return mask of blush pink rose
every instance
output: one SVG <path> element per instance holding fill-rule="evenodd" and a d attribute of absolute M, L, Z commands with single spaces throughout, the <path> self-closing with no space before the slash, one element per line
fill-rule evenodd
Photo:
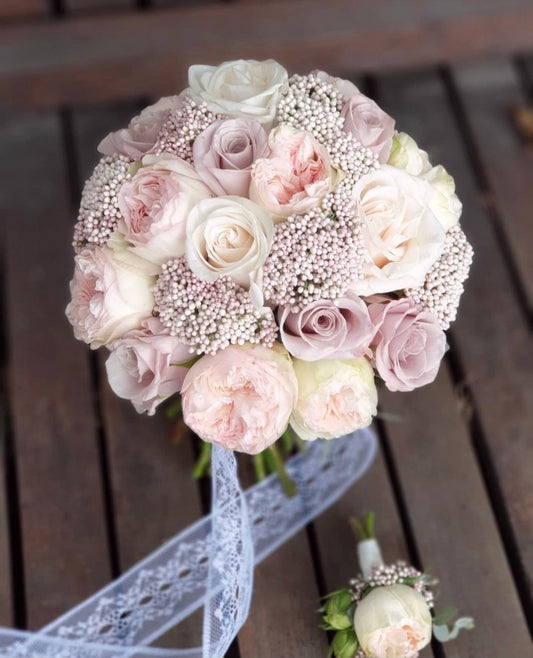
<path fill-rule="evenodd" d="M 269 151 L 267 133 L 258 121 L 251 119 L 230 119 L 216 121 L 198 136 L 193 145 L 193 157 L 195 169 L 212 191 L 219 196 L 232 195 L 247 197 L 251 178 L 251 166 L 256 159 L 266 157 Z"/>
<path fill-rule="evenodd" d="M 170 112 L 181 107 L 183 100 L 181 96 L 170 96 L 162 98 L 154 104 L 146 108 L 137 116 L 132 119 L 127 127 L 108 134 L 100 143 L 98 147 L 99 152 L 105 155 L 122 154 L 135 161 L 140 159 L 153 148 L 159 133 Z"/>
<path fill-rule="evenodd" d="M 375 367 L 390 391 L 409 391 L 434 381 L 446 349 L 446 340 L 445 333 L 440 327 L 438 320 L 432 313 L 422 310 L 409 299 L 405 298 L 385 303 L 377 303 L 369 305 L 369 313 L 375 328 L 375 334 L 372 343 L 375 353 Z"/>
<path fill-rule="evenodd" d="M 332 168 L 328 152 L 311 134 L 296 129 L 284 123 L 270 132 L 269 139 L 271 153 L 270 157 L 257 159 L 252 169 L 252 177 L 249 194 L 251 199 L 269 211 L 279 221 L 293 214 L 302 214 L 314 207 L 336 186 L 336 171 Z"/>
<path fill-rule="evenodd" d="M 66 309 L 66 314 L 73 327 L 76 338 L 90 344 L 93 349 L 110 343 L 125 335 L 128 331 L 140 327 L 143 321 L 151 316 L 154 305 L 152 290 L 156 278 L 139 269 L 120 262 L 109 247 L 96 247 L 91 249 L 87 248 L 76 255 L 74 277 L 70 284 L 71 300 Z"/>
<path fill-rule="evenodd" d="M 380 163 L 387 163 L 391 149 L 394 133 L 395 121 L 372 100 L 356 89 L 356 90 L 345 103 L 340 114 L 344 119 L 343 131 L 351 134 L 364 146 L 372 150 L 377 157 Z"/>
<path fill-rule="evenodd" d="M 366 354 L 374 333 L 374 328 L 369 316 L 366 304 L 355 294 L 348 292 L 346 296 L 335 301 L 327 300 L 319 300 L 310 304 L 302 310 L 295 313 L 288 306 L 278 308 L 278 319 L 282 341 L 291 355 L 306 361 L 316 361 L 322 359 L 355 359 Z"/>
<path fill-rule="evenodd" d="M 118 195 L 118 204 L 122 217 L 118 225 L 118 230 L 132 246 L 132 251 L 152 263 L 161 264 L 170 258 L 181 257 L 185 252 L 185 225 L 188 214 L 198 202 L 211 196 L 211 191 L 200 178 L 192 166 L 180 158 L 169 153 L 158 156 L 148 155 L 142 159 L 142 165 L 135 175 L 121 186 Z"/>
<path fill-rule="evenodd" d="M 260 345 L 231 346 L 213 355 L 205 355 L 191 367 L 185 378 L 182 389 L 182 406 L 185 423 L 204 440 L 221 446 L 226 449 L 252 454 L 257 454 L 275 442 L 287 427 L 289 418 L 297 397 L 297 383 L 290 357 L 281 344 L 275 343 L 274 348 L 270 349 Z"/>
<path fill-rule="evenodd" d="M 152 317 L 142 323 L 142 328 L 131 331 L 111 345 L 111 352 L 105 364 L 109 383 L 113 391 L 118 397 L 131 400 L 137 412 L 153 415 L 157 406 L 168 397 L 180 391 L 187 369 L 178 365 L 190 361 L 191 355 L 188 346 L 172 336 L 157 318 Z"/>

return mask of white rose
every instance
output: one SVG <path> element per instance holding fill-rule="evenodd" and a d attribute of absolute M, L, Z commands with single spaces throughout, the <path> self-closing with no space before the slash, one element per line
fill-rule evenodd
<path fill-rule="evenodd" d="M 261 283 L 263 265 L 269 253 L 273 237 L 273 223 L 271 214 L 248 199 L 235 196 L 228 196 L 202 200 L 189 214 L 186 227 L 186 258 L 191 269 L 198 278 L 208 281 L 213 281 L 224 275 L 230 276 L 238 285 L 250 290 L 252 298 L 257 305 L 262 305 Z"/>
<path fill-rule="evenodd" d="M 415 177 L 402 170 L 389 165 L 383 165 L 380 169 L 364 176 L 357 183 L 354 192 L 357 213 L 363 224 L 363 236 L 368 255 L 364 278 L 354 282 L 351 287 L 356 294 L 364 296 L 420 286 L 430 268 L 441 255 L 446 232 L 429 206 L 432 190 L 428 182 Z"/>
<path fill-rule="evenodd" d="M 66 314 L 73 327 L 76 338 L 90 344 L 92 348 L 111 343 L 133 329 L 139 328 L 144 320 L 151 316 L 154 305 L 152 290 L 155 279 L 139 268 L 130 266 L 115 259 L 113 251 L 106 247 L 97 247 L 90 249 L 85 249 L 76 256 L 74 276 L 70 284 L 71 300 L 66 309 Z"/>
<path fill-rule="evenodd" d="M 462 204 L 455 192 L 455 183 L 453 177 L 449 175 L 442 165 L 438 165 L 423 174 L 422 178 L 430 183 L 433 193 L 429 200 L 429 205 L 431 209 L 437 217 L 446 231 L 456 225 L 459 221 L 462 211 Z"/>
<path fill-rule="evenodd" d="M 159 265 L 171 258 L 184 256 L 185 250 L 185 224 L 188 214 L 199 201 L 212 195 L 210 190 L 190 164 L 178 157 L 170 154 L 157 155 L 146 155 L 142 160 L 142 165 L 134 176 L 122 185 L 118 194 L 118 204 L 123 218 L 118 222 L 118 230 L 131 243 L 133 252 L 151 262 Z"/>
<path fill-rule="evenodd" d="M 252 118 L 262 123 L 273 123 L 281 89 L 288 81 L 287 71 L 276 61 L 270 59 L 265 61 L 247 60 L 237 60 L 223 63 L 217 67 L 204 65 L 194 65 L 189 68 L 189 84 L 192 97 L 199 102 L 205 102 L 211 111 L 234 117 Z"/>
<path fill-rule="evenodd" d="M 362 651 L 370 658 L 415 658 L 420 650 L 430 643 L 432 630 L 432 620 L 429 608 L 423 596 L 413 588 L 402 584 L 397 584 L 390 586 L 376 587 L 357 605 L 354 617 L 354 627 Z"/>
<path fill-rule="evenodd" d="M 331 439 L 339 437 L 369 425 L 377 410 L 377 394 L 372 366 L 365 358 L 342 360 L 326 359 L 310 362 L 297 359 L 292 360 L 298 383 L 298 400 L 291 417 L 290 423 L 298 435 L 305 440 L 314 440 L 318 438 Z"/>
<path fill-rule="evenodd" d="M 431 169 L 431 165 L 429 161 L 427 152 L 419 148 L 414 139 L 404 132 L 401 132 L 394 135 L 391 149 L 388 161 L 388 164 L 404 170 L 411 175 L 418 176 L 425 173 Z"/>

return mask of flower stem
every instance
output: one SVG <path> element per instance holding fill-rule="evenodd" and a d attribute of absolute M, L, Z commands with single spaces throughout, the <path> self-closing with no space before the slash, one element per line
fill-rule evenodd
<path fill-rule="evenodd" d="M 294 497 L 297 492 L 295 481 L 291 480 L 286 471 L 284 462 L 276 445 L 274 444 L 267 449 L 270 454 L 282 486 L 283 490 L 288 497 Z"/>
<path fill-rule="evenodd" d="M 207 442 L 202 442 L 202 446 L 200 454 L 197 460 L 192 473 L 194 479 L 199 479 L 207 474 L 209 471 L 211 463 L 211 444 Z"/>
<path fill-rule="evenodd" d="M 266 470 L 263 453 L 260 453 L 253 456 L 253 459 L 256 476 L 259 482 L 265 479 L 267 475 Z"/>

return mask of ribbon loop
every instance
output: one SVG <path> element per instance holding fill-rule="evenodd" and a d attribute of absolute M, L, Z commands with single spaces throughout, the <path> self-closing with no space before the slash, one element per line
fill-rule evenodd
<path fill-rule="evenodd" d="M 339 498 L 368 468 L 376 453 L 377 441 L 372 431 L 365 429 L 329 442 L 315 440 L 306 451 L 290 459 L 287 464 L 287 473 L 296 482 L 298 493 L 292 498 L 286 498 L 277 476 L 272 476 L 243 492 L 239 486 L 235 456 L 219 448 L 213 448 L 213 490 L 212 513 L 190 526 L 129 570 L 118 579 L 36 633 L 0 628 L 0 658 L 221 658 L 247 617 L 253 585 L 253 565 L 261 561 Z M 154 640 L 188 616 L 204 604 L 203 647 L 188 649 L 161 649 L 148 647 Z"/>

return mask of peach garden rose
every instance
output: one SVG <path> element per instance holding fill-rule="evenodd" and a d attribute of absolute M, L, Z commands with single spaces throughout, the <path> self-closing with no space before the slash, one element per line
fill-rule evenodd
<path fill-rule="evenodd" d="M 138 267 L 133 267 L 116 259 L 112 250 L 107 247 L 96 247 L 83 249 L 75 258 L 74 276 L 70 284 L 71 300 L 66 309 L 66 314 L 73 327 L 76 338 L 90 344 L 93 349 L 111 343 L 133 329 L 139 328 L 144 320 L 151 316 L 154 303 L 152 288 L 155 278 Z"/>
<path fill-rule="evenodd" d="M 252 170 L 252 179 L 250 187 L 250 198 L 271 212 L 277 222 L 293 214 L 302 214 L 314 207 L 335 187 L 338 175 L 331 165 L 330 158 L 326 148 L 317 141 L 311 134 L 284 124 L 271 131 L 269 138 L 270 154 L 268 158 L 263 158 L 256 161 Z"/>
<path fill-rule="evenodd" d="M 213 355 L 204 356 L 191 367 L 185 378 L 182 389 L 182 401 L 184 420 L 203 440 L 219 445 L 228 450 L 257 454 L 274 443 L 286 428 L 297 397 L 298 385 L 290 357 L 282 345 L 277 342 L 271 350 L 260 345 L 231 346 Z"/>
<path fill-rule="evenodd" d="M 132 251 L 153 263 L 160 264 L 172 257 L 182 256 L 185 251 L 185 230 L 186 218 L 194 206 L 203 199 L 208 198 L 213 194 L 191 165 L 180 158 L 171 154 L 147 155 L 142 160 L 142 165 L 134 176 L 123 184 L 118 195 L 118 203 L 122 217 L 118 225 L 118 230 L 132 246 Z"/>

